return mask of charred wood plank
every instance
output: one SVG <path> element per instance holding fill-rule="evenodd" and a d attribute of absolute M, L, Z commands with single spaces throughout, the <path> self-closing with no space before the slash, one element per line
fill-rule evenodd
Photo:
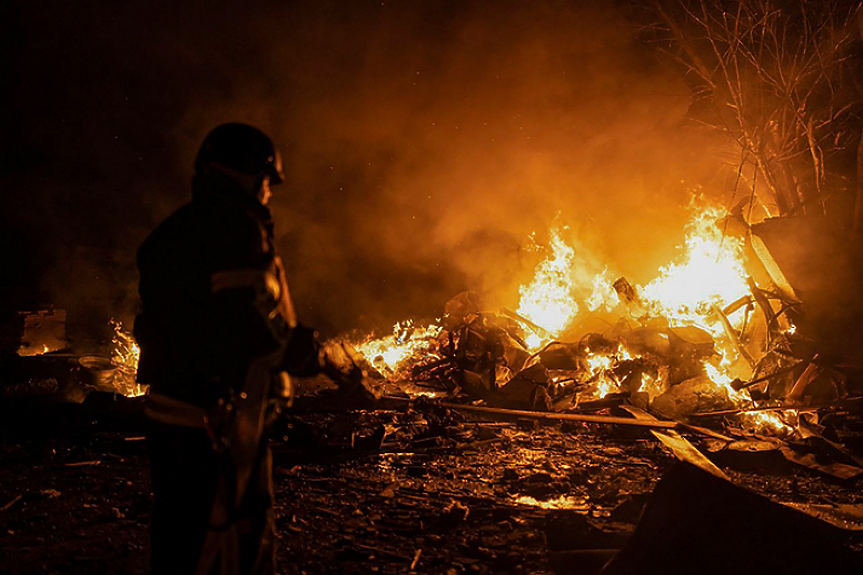
<path fill-rule="evenodd" d="M 816 354 L 812 359 L 804 371 L 796 381 L 788 395 L 786 400 L 792 403 L 798 402 L 802 397 L 807 388 L 822 372 L 824 368 L 817 364 L 818 355 Z"/>

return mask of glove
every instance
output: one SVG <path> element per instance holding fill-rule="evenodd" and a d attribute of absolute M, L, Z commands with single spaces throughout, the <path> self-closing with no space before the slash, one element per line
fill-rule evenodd
<path fill-rule="evenodd" d="M 314 329 L 299 324 L 291 330 L 290 339 L 285 351 L 282 367 L 289 375 L 297 377 L 313 377 L 321 373 L 322 365 L 320 354 L 321 347 L 317 340 L 317 334 Z"/>

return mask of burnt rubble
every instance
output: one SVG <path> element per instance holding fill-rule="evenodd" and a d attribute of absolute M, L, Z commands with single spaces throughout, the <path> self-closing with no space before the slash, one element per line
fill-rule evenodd
<path fill-rule="evenodd" d="M 862 502 L 857 479 L 839 480 L 786 461 L 775 440 L 730 443 L 680 430 L 727 478 L 721 478 L 674 461 L 680 457 L 646 427 L 610 425 L 594 422 L 515 419 L 500 421 L 424 399 L 410 402 L 384 401 L 373 411 L 321 411 L 305 401 L 277 425 L 273 437 L 280 572 L 464 572 L 597 573 L 612 559 L 607 572 L 695 572 L 753 571 L 746 565 L 802 572 L 794 565 L 854 568 L 863 550 Z M 0 504 L 0 530 L 8 534 L 0 545 L 9 572 L 147 572 L 149 485 L 143 423 L 133 416 L 138 400 L 113 400 L 97 405 L 97 394 L 70 410 L 32 408 L 13 417 L 4 406 Z M 614 410 L 607 417 L 627 417 L 627 412 Z M 643 571 L 630 571 L 635 560 Z"/>

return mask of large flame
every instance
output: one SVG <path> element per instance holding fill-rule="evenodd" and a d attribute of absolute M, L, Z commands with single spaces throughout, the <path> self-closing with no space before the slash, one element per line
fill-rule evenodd
<path fill-rule="evenodd" d="M 573 263 L 575 255 L 575 250 L 563 240 L 560 228 L 551 228 L 548 248 L 549 256 L 537 265 L 532 281 L 519 289 L 521 297 L 517 312 L 552 335 L 557 336 L 570 324 L 579 311 L 579 307 L 573 297 Z"/>
<path fill-rule="evenodd" d="M 686 234 L 681 256 L 674 262 L 661 268 L 658 277 L 638 290 L 642 302 L 652 315 L 665 317 L 671 326 L 695 325 L 711 333 L 714 338 L 718 355 L 717 373 L 723 378 L 733 379 L 730 369 L 736 364 L 741 370 L 740 352 L 728 334 L 727 329 L 719 315 L 727 305 L 750 293 L 744 263 L 744 247 L 741 240 L 725 235 L 718 222 L 724 214 L 723 208 L 707 206 L 698 210 L 686 228 Z M 744 319 L 743 313 L 727 319 L 732 328 L 739 329 Z M 722 381 L 710 375 L 711 371 L 706 372 L 717 385 L 722 385 Z M 741 376 L 748 376 L 745 372 L 737 372 Z"/>
<path fill-rule="evenodd" d="M 641 288 L 640 294 L 652 313 L 668 318 L 672 325 L 698 325 L 716 335 L 721 335 L 722 325 L 715 319 L 710 319 L 714 307 L 722 307 L 749 293 L 744 267 L 743 245 L 740 240 L 724 235 L 717 222 L 724 215 L 720 208 L 706 207 L 699 211 L 687 226 L 683 256 L 676 262 L 660 269 L 660 276 Z"/>
<path fill-rule="evenodd" d="M 715 341 L 717 356 L 704 362 L 704 373 L 717 386 L 717 390 L 742 408 L 753 404 L 747 392 L 735 390 L 731 385 L 733 379 L 731 371 L 740 354 L 718 313 L 729 304 L 749 294 L 742 241 L 725 235 L 718 223 L 725 214 L 722 208 L 706 206 L 698 209 L 685 229 L 685 236 L 680 255 L 675 261 L 661 268 L 657 277 L 637 290 L 641 308 L 651 316 L 665 318 L 670 326 L 698 326 L 712 334 Z M 582 310 L 613 309 L 619 301 L 607 270 L 595 275 L 590 282 L 592 290 L 580 308 L 573 297 L 573 278 L 585 271 L 573 269 L 574 249 L 563 241 L 558 228 L 552 228 L 549 256 L 537 266 L 533 279 L 520 289 L 521 298 L 518 313 L 545 329 L 554 337 L 573 323 Z M 619 390 L 619 383 L 613 375 L 613 368 L 621 361 L 632 357 L 621 345 L 616 351 L 600 353 L 587 350 L 587 365 L 593 384 L 593 395 L 599 397 Z M 743 419 L 754 427 L 775 432 L 787 431 L 788 427 L 777 415 L 770 413 L 744 414 Z M 643 373 L 641 387 L 653 397 L 662 391 L 662 381 Z M 528 345 L 534 349 L 548 341 L 540 333 L 527 338 Z M 727 318 L 733 329 L 741 327 L 742 317 Z"/>
<path fill-rule="evenodd" d="M 577 317 L 584 311 L 592 312 L 601 309 L 609 312 L 620 302 L 613 286 L 612 276 L 607 267 L 601 270 L 591 258 L 586 258 L 583 252 L 576 253 L 575 249 L 564 241 L 560 228 L 554 227 L 550 230 L 548 246 L 544 248 L 537 247 L 533 235 L 534 248 L 546 251 L 547 257 L 536 266 L 532 280 L 519 288 L 520 298 L 517 313 L 531 322 L 523 324 L 527 332 L 526 341 L 528 348 L 534 351 L 559 336 L 574 323 Z"/>

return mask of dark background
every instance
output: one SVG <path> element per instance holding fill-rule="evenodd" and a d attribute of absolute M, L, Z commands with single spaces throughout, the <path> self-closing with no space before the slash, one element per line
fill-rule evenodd
<path fill-rule="evenodd" d="M 79 314 L 130 316 L 135 308 L 133 253 L 151 228 L 188 199 L 193 156 L 204 134 L 221 121 L 248 121 L 270 132 L 285 156 L 287 179 L 273 200 L 278 240 L 301 319 L 329 335 L 345 330 L 382 328 L 402 318 L 439 316 L 447 299 L 466 287 L 483 290 L 493 304 L 515 305 L 518 285 L 529 279 L 537 254 L 523 250 L 533 230 L 540 241 L 554 221 L 570 225 L 569 236 L 589 269 L 609 267 L 638 281 L 649 280 L 681 240 L 689 195 L 700 187 L 719 190 L 726 175 L 720 145 L 685 121 L 690 92 L 652 48 L 641 43 L 625 7 L 602 1 L 325 1 L 249 2 L 129 0 L 122 2 L 27 0 L 2 3 L 2 125 L 0 145 L 3 238 L 0 253 L 0 301 L 5 311 L 52 303 Z"/>

